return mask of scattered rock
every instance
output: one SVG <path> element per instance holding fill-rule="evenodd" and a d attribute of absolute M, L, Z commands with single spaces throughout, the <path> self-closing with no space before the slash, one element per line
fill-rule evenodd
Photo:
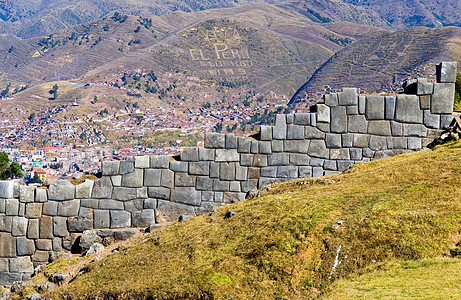
<path fill-rule="evenodd" d="M 193 217 L 192 215 L 180 215 L 178 220 L 179 222 L 183 222 Z"/>
<path fill-rule="evenodd" d="M 44 291 L 51 290 L 55 288 L 54 284 L 53 284 L 50 282 L 45 282 L 45 283 L 38 285 L 37 286 L 37 290 L 42 291 Z"/>
<path fill-rule="evenodd" d="M 39 293 L 35 293 L 30 296 L 26 298 L 29 300 L 36 300 L 41 299 L 41 295 Z"/>
<path fill-rule="evenodd" d="M 59 259 L 63 258 L 68 259 L 72 258 L 72 255 L 70 253 L 54 252 L 50 252 L 49 257 L 49 262 L 53 262 Z"/>
<path fill-rule="evenodd" d="M 236 213 L 232 211 L 229 211 L 225 214 L 224 219 L 227 219 L 234 216 Z"/>
<path fill-rule="evenodd" d="M 80 238 L 79 245 L 82 249 L 82 253 L 86 253 L 93 244 L 102 242 L 101 241 L 101 237 L 97 235 L 97 230 L 85 230 Z"/>
<path fill-rule="evenodd" d="M 14 281 L 11 286 L 10 290 L 12 291 L 10 292 L 17 293 L 21 292 L 24 288 L 25 284 L 23 281 Z"/>
<path fill-rule="evenodd" d="M 42 265 L 38 265 L 34 270 L 34 271 L 33 275 L 35 276 L 42 271 L 43 271 L 43 269 L 47 266 L 43 264 Z"/>
<path fill-rule="evenodd" d="M 88 250 L 86 253 L 87 256 L 93 254 L 102 252 L 104 250 L 104 246 L 102 244 L 98 243 L 94 243 Z"/>
<path fill-rule="evenodd" d="M 104 237 L 101 242 L 103 246 L 107 247 L 108 246 L 114 242 L 115 242 L 115 239 L 112 237 Z"/>
<path fill-rule="evenodd" d="M 56 274 L 52 274 L 49 279 L 51 282 L 55 283 L 59 286 L 65 282 L 65 280 L 70 276 L 67 274 L 58 273 Z"/>
<path fill-rule="evenodd" d="M 115 240 L 127 240 L 134 236 L 135 234 L 139 232 L 139 230 L 135 228 L 130 228 L 128 229 L 124 229 L 115 231 L 114 236 Z"/>

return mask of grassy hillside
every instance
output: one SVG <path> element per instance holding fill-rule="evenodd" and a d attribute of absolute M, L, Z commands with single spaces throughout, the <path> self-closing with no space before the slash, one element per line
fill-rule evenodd
<path fill-rule="evenodd" d="M 430 275 L 436 283 L 445 282 L 437 275 L 444 271 L 459 273 L 459 263 L 454 260 L 439 260 L 459 253 L 456 243 L 460 242 L 461 218 L 461 143 L 424 151 L 356 165 L 342 174 L 316 179 L 305 179 L 274 185 L 264 191 L 261 196 L 223 207 L 213 214 L 194 218 L 182 223 L 177 223 L 143 237 L 139 242 L 105 258 L 98 258 L 81 270 L 82 274 L 68 284 L 55 289 L 47 295 L 57 299 L 64 295 L 71 295 L 72 299 L 99 298 L 213 299 L 311 299 L 320 295 L 340 295 L 364 291 L 365 298 L 382 294 L 367 294 L 361 282 L 376 289 L 392 291 L 395 285 L 404 286 L 418 269 L 429 275 L 419 274 L 422 281 Z M 444 284 L 434 284 L 432 294 L 442 293 L 445 288 Z M 461 292 L 459 285 L 451 284 L 453 296 Z M 402 283 L 384 280 L 396 274 Z M 46 274 L 53 273 L 53 266 L 62 268 L 62 263 L 51 265 Z M 32 279 L 36 284 L 45 279 L 42 275 Z M 225 218 L 228 211 L 236 212 L 234 216 Z M 351 280 L 336 280 L 351 275 Z M 450 274 L 445 280 L 454 280 Z M 365 274 L 359 278 L 353 274 Z"/>

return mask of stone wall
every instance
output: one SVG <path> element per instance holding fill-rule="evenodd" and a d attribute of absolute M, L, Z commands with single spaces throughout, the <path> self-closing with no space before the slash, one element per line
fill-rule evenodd
<path fill-rule="evenodd" d="M 343 171 L 355 163 L 422 149 L 441 134 L 443 128 L 449 126 L 453 119 L 454 84 L 456 76 L 456 63 L 442 63 L 437 69 L 437 84 L 429 83 L 424 79 L 418 79 L 407 83 L 404 94 L 386 96 L 376 95 L 358 95 L 356 88 L 345 88 L 339 93 L 325 94 L 325 103 L 316 105 L 316 112 L 277 115 L 275 126 L 261 126 L 258 134 L 253 138 L 236 137 L 232 134 L 209 133 L 205 135 L 204 147 L 183 148 L 179 156 L 143 156 L 131 157 L 123 161 L 103 161 L 102 166 L 102 178 L 96 181 L 87 180 L 76 187 L 68 181 L 53 181 L 47 187 L 19 186 L 13 181 L 0 182 L 0 282 L 5 283 L 30 276 L 35 265 L 46 263 L 52 251 L 70 250 L 78 236 L 85 230 L 100 229 L 99 235 L 113 235 L 116 229 L 128 227 L 145 227 L 155 223 L 177 220 L 179 215 L 188 216 L 209 212 L 224 204 L 243 200 L 248 193 L 272 182 L 307 177 L 317 177 Z"/>

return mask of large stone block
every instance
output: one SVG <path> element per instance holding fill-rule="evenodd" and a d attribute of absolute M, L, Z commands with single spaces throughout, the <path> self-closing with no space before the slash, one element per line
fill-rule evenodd
<path fill-rule="evenodd" d="M 407 138 L 405 137 L 391 137 L 392 141 L 392 149 L 407 149 L 408 145 Z M 389 142 L 388 143 L 389 145 Z"/>
<path fill-rule="evenodd" d="M 330 128 L 332 133 L 343 133 L 347 132 L 347 121 L 346 108 L 342 106 L 337 106 L 339 107 L 332 107 L 331 110 L 331 126 Z"/>
<path fill-rule="evenodd" d="M 19 200 L 15 199 L 6 199 L 5 204 L 5 214 L 8 216 L 17 216 L 19 213 Z"/>
<path fill-rule="evenodd" d="M 434 94 L 432 95 L 431 106 L 431 113 L 436 114 L 450 114 L 453 112 L 453 108 L 455 89 L 455 85 L 451 83 L 439 83 L 434 85 Z"/>
<path fill-rule="evenodd" d="M 349 148 L 350 158 L 350 159 L 354 160 L 359 161 L 363 159 L 362 150 L 361 148 L 351 148 L 350 150 Z"/>
<path fill-rule="evenodd" d="M 36 188 L 35 193 L 35 202 L 43 203 L 47 202 L 47 193 L 46 189 L 42 188 Z"/>
<path fill-rule="evenodd" d="M 413 150 L 418 150 L 422 149 L 422 142 L 421 138 L 414 137 L 410 137 L 409 139 L 408 137 L 408 149 Z"/>
<path fill-rule="evenodd" d="M 236 149 L 218 149 L 216 150 L 215 161 L 218 162 L 237 162 L 240 160 L 240 156 Z"/>
<path fill-rule="evenodd" d="M 284 146 L 285 152 L 294 153 L 307 153 L 311 142 L 311 140 L 288 140 L 284 141 Z M 314 142 L 313 139 L 312 142 Z"/>
<path fill-rule="evenodd" d="M 69 236 L 69 233 L 67 229 L 67 218 L 65 217 L 53 217 L 52 221 L 53 225 L 53 235 L 57 237 L 64 237 Z"/>
<path fill-rule="evenodd" d="M 382 150 L 386 150 L 387 148 L 387 141 L 386 137 L 376 136 L 371 136 L 369 142 L 369 147 L 370 149 L 375 151 Z"/>
<path fill-rule="evenodd" d="M 326 94 L 323 96 L 325 105 L 330 106 L 328 107 L 333 107 L 338 105 L 338 94 L 336 93 L 329 93 L 331 94 Z"/>
<path fill-rule="evenodd" d="M 386 136 L 390 136 L 391 132 L 390 121 L 380 120 L 377 120 L 373 121 L 369 121 L 368 124 L 368 133 L 374 135 Z"/>
<path fill-rule="evenodd" d="M 324 171 L 323 167 L 313 167 L 312 170 L 312 177 L 315 178 L 321 177 L 324 176 Z"/>
<path fill-rule="evenodd" d="M 188 162 L 176 161 L 171 161 L 170 164 L 170 170 L 177 172 L 187 173 L 188 171 Z M 199 155 L 201 154 L 200 149 L 206 150 L 208 151 L 208 150 L 212 153 L 212 157 L 211 160 L 215 159 L 214 158 L 214 151 L 211 149 L 199 148 Z M 160 170 L 157 170 L 158 174 L 157 179 L 158 177 L 158 184 L 160 184 Z M 145 181 L 147 175 L 145 171 Z M 148 176 L 150 176 L 157 174 L 154 171 L 154 174 Z M 200 158 L 200 160 L 206 160 L 208 159 L 204 159 Z M 204 152 L 207 153 L 209 153 L 208 152 Z"/>
<path fill-rule="evenodd" d="M 277 168 L 276 166 L 273 166 L 269 167 L 264 167 L 260 169 L 260 172 L 262 177 L 266 177 L 275 178 L 277 175 Z"/>
<path fill-rule="evenodd" d="M 152 187 L 156 187 L 160 186 L 161 176 L 162 169 L 145 169 L 144 172 L 144 186 Z M 182 162 L 187 165 L 187 162 Z"/>
<path fill-rule="evenodd" d="M 395 117 L 395 110 L 396 100 L 396 96 L 386 96 L 385 99 L 385 119 L 389 120 L 393 120 Z"/>
<path fill-rule="evenodd" d="M 221 163 L 220 166 L 219 175 L 219 179 L 222 180 L 228 180 L 230 181 L 235 180 L 235 174 L 236 164 L 234 163 Z"/>
<path fill-rule="evenodd" d="M 208 176 L 209 174 L 209 169 L 210 163 L 206 161 L 201 161 L 199 162 L 190 162 L 189 165 L 189 174 L 194 175 L 199 175 Z"/>
<path fill-rule="evenodd" d="M 48 199 L 51 200 L 70 200 L 75 198 L 75 186 L 67 180 L 53 180 L 50 184 L 48 191 Z"/>
<path fill-rule="evenodd" d="M 127 187 L 142 187 L 143 185 L 143 176 L 144 170 L 140 169 L 135 169 L 133 172 L 125 174 L 122 177 L 122 186 Z"/>
<path fill-rule="evenodd" d="M 16 248 L 16 238 L 12 236 L 12 235 L 8 233 L 4 233 L 0 232 L 0 257 L 4 258 L 7 257 L 14 257 L 17 255 Z"/>
<path fill-rule="evenodd" d="M 271 142 L 269 141 L 260 141 L 259 143 L 258 141 L 259 153 L 262 154 L 271 154 L 272 152 L 271 146 Z"/>
<path fill-rule="evenodd" d="M 369 120 L 383 120 L 385 116 L 385 105 L 384 96 L 374 95 L 367 95 L 366 98 L 366 118 Z"/>
<path fill-rule="evenodd" d="M 253 161 L 252 166 L 257 167 L 263 167 L 268 166 L 268 156 L 266 155 L 257 154 L 253 156 Z"/>
<path fill-rule="evenodd" d="M 230 133 L 226 133 L 228 134 L 225 134 L 225 148 L 228 149 L 236 149 L 237 147 L 237 138 L 234 134 Z"/>
<path fill-rule="evenodd" d="M 336 160 L 325 160 L 323 167 L 325 170 L 336 171 L 337 169 L 337 164 Z M 339 151 L 339 149 L 334 149 L 334 151 Z"/>
<path fill-rule="evenodd" d="M 158 202 L 158 206 L 156 210 L 156 223 L 165 222 L 170 222 L 177 221 L 180 215 L 194 215 L 195 211 L 193 206 L 177 203 L 167 201 L 159 200 Z"/>
<path fill-rule="evenodd" d="M 271 166 L 288 165 L 289 163 L 289 154 L 287 153 L 274 153 L 268 157 L 268 165 Z"/>
<path fill-rule="evenodd" d="M 150 166 L 150 157 L 147 155 L 143 155 L 145 156 L 135 156 L 135 168 L 149 168 Z"/>
<path fill-rule="evenodd" d="M 10 258 L 9 261 L 9 271 L 11 272 L 32 273 L 34 272 L 34 266 L 29 256 L 24 256 L 22 257 Z"/>
<path fill-rule="evenodd" d="M 341 148 L 342 146 L 342 139 L 340 134 L 327 134 L 325 140 L 327 149 L 328 148 Z"/>
<path fill-rule="evenodd" d="M 254 154 L 257 153 L 259 153 L 259 143 L 256 141 L 251 141 L 251 143 L 250 152 Z"/>
<path fill-rule="evenodd" d="M 354 135 L 350 133 L 346 134 L 342 134 L 341 136 L 341 139 L 342 147 L 347 148 L 349 148 L 353 146 L 353 141 Z"/>
<path fill-rule="evenodd" d="M 121 187 L 119 186 L 121 186 L 122 176 L 123 175 L 112 175 L 114 176 L 110 176 L 111 181 L 113 186 Z"/>
<path fill-rule="evenodd" d="M 457 62 L 442 62 L 436 66 L 436 72 L 437 82 L 440 83 L 454 83 L 456 80 L 457 66 Z"/>
<path fill-rule="evenodd" d="M 216 191 L 220 191 L 222 192 L 229 191 L 229 182 L 227 181 L 222 181 L 218 179 L 214 179 L 213 182 L 213 190 Z"/>
<path fill-rule="evenodd" d="M 277 169 L 277 173 L 276 177 L 279 178 L 297 178 L 298 176 L 298 167 L 296 166 L 278 166 Z"/>
<path fill-rule="evenodd" d="M 341 93 L 338 94 L 339 98 L 338 99 L 339 105 L 345 105 L 347 106 L 352 105 L 356 105 L 358 104 L 358 100 L 357 89 L 355 88 L 343 88 Z"/>
<path fill-rule="evenodd" d="M 91 198 L 92 190 L 93 192 L 94 181 L 92 180 L 86 179 L 84 182 L 76 186 L 76 198 L 80 199 L 84 199 Z M 37 194 L 38 190 L 38 188 L 36 191 Z"/>
<path fill-rule="evenodd" d="M 427 110 L 431 108 L 431 100 L 432 96 L 430 95 L 423 95 L 419 97 L 420 102 L 420 106 L 421 110 Z"/>
<path fill-rule="evenodd" d="M 7 216 L 0 214 L 0 232 L 11 232 L 12 226 L 12 218 L 14 217 L 8 216 Z"/>
<path fill-rule="evenodd" d="M 309 139 L 324 139 L 326 134 L 315 127 L 310 126 L 306 126 L 304 132 L 304 138 Z"/>
<path fill-rule="evenodd" d="M 349 153 L 349 149 L 345 149 L 343 148 L 341 149 L 330 149 L 330 159 L 335 160 L 349 160 L 350 158 Z"/>
<path fill-rule="evenodd" d="M 28 219 L 24 217 L 18 217 L 14 216 L 12 220 L 12 230 L 11 234 L 14 236 L 25 236 L 27 232 L 28 223 Z"/>
<path fill-rule="evenodd" d="M 277 114 L 279 115 L 276 115 L 276 120 L 275 125 L 273 128 L 273 138 L 276 139 L 282 139 L 282 140 L 286 139 L 287 128 L 287 124 L 285 115 L 281 114 Z"/>
<path fill-rule="evenodd" d="M 265 125 L 261 125 L 259 134 L 261 142 L 262 141 L 271 141 L 272 139 L 272 126 Z"/>
<path fill-rule="evenodd" d="M 310 166 L 300 166 L 298 169 L 298 176 L 301 178 L 308 178 L 312 177 L 312 167 Z"/>
<path fill-rule="evenodd" d="M 330 113 L 330 107 L 326 105 L 322 104 L 317 104 L 317 122 L 322 122 L 329 123 L 330 121 L 331 114 Z"/>
<path fill-rule="evenodd" d="M 346 111 L 347 115 L 358 115 L 358 106 L 356 105 L 352 106 L 348 106 L 346 107 Z"/>
<path fill-rule="evenodd" d="M 441 115 L 440 118 L 440 126 L 439 128 L 443 129 L 448 127 L 453 126 L 454 122 L 454 116 L 450 114 L 448 115 Z"/>
<path fill-rule="evenodd" d="M 225 148 L 225 136 L 224 134 L 216 133 L 206 133 L 205 136 L 204 142 L 204 146 L 207 148 Z"/>
<path fill-rule="evenodd" d="M 287 126 L 287 139 L 290 140 L 299 140 L 304 139 L 304 126 L 290 124 L 290 125 Z"/>
<path fill-rule="evenodd" d="M 245 199 L 245 193 L 226 192 L 225 192 L 223 196 L 223 199 L 224 203 L 233 203 L 241 201 Z"/>
<path fill-rule="evenodd" d="M 427 130 L 425 126 L 421 124 L 403 124 L 403 135 L 406 136 L 411 136 L 426 137 L 427 135 Z"/>
<path fill-rule="evenodd" d="M 57 214 L 57 210 L 58 202 L 54 201 L 49 201 L 45 203 L 43 203 L 42 213 L 43 215 L 52 216 L 56 216 Z"/>
<path fill-rule="evenodd" d="M 130 227 L 131 225 L 131 213 L 124 211 L 110 211 L 110 228 L 119 228 Z"/>
<path fill-rule="evenodd" d="M 122 210 L 124 209 L 124 205 L 123 202 L 115 200 L 107 199 L 103 199 L 99 201 L 99 209 L 118 210 Z"/>
<path fill-rule="evenodd" d="M 126 174 L 131 173 L 135 170 L 134 163 L 135 165 L 134 157 L 133 160 L 128 160 L 128 157 L 127 160 L 121 161 L 120 160 L 120 165 L 119 174 L 123 175 Z"/>
<path fill-rule="evenodd" d="M 359 96 L 358 99 L 358 110 L 359 114 L 363 114 L 362 115 L 366 113 L 366 96 Z"/>
<path fill-rule="evenodd" d="M 391 122 L 391 132 L 393 136 L 402 136 L 403 134 L 403 125 L 404 124 L 392 121 Z"/>
<path fill-rule="evenodd" d="M 26 237 L 30 239 L 38 239 L 39 237 L 39 222 L 41 222 L 37 219 L 32 219 L 27 223 L 29 223 L 28 225 Z"/>
<path fill-rule="evenodd" d="M 150 158 L 150 162 L 149 167 L 153 169 L 167 169 L 169 166 L 169 162 L 170 164 L 171 157 L 166 155 L 151 155 Z"/>
<path fill-rule="evenodd" d="M 179 187 L 172 190 L 172 197 L 171 197 L 173 202 L 181 203 L 189 205 L 198 206 L 200 206 L 201 202 L 201 193 L 194 188 L 192 187 Z"/>
<path fill-rule="evenodd" d="M 239 165 L 236 165 L 236 180 L 243 181 L 248 179 L 248 167 L 243 167 Z"/>
<path fill-rule="evenodd" d="M 109 210 L 94 210 L 93 215 L 94 224 L 94 228 L 97 229 L 109 228 L 110 226 L 110 221 Z"/>
<path fill-rule="evenodd" d="M 149 187 L 148 190 L 148 196 L 152 198 L 164 199 L 166 200 L 170 199 L 170 195 L 171 189 L 163 187 Z"/>
<path fill-rule="evenodd" d="M 25 237 L 18 237 L 16 240 L 17 255 L 20 256 L 26 256 L 33 255 L 35 251 L 35 245 L 34 241 Z"/>
<path fill-rule="evenodd" d="M 96 199 L 107 198 L 111 198 L 113 188 L 111 179 L 107 176 L 103 176 L 103 177 L 96 181 L 94 183 L 92 194 L 92 198 L 98 198 Z"/>
<path fill-rule="evenodd" d="M 12 181 L 0 181 L 0 198 L 13 198 L 14 196 L 14 182 Z"/>
<path fill-rule="evenodd" d="M 250 153 L 251 144 L 251 140 L 242 137 L 238 137 L 238 148 L 237 148 L 239 153 Z M 213 158 L 214 160 L 214 157 Z"/>
<path fill-rule="evenodd" d="M 298 113 L 294 114 L 294 120 L 293 124 L 297 125 L 301 125 L 306 126 L 310 125 L 310 114 L 308 113 Z"/>
<path fill-rule="evenodd" d="M 58 215 L 61 216 L 68 217 L 73 216 L 77 216 L 80 208 L 80 200 L 78 199 L 73 199 L 75 200 L 64 201 L 59 203 L 58 206 Z"/>
<path fill-rule="evenodd" d="M 289 157 L 289 163 L 293 165 L 300 166 L 305 166 L 309 165 L 310 161 L 310 157 L 308 155 L 304 154 L 290 154 Z"/>
<path fill-rule="evenodd" d="M 38 239 L 40 240 L 36 240 L 35 242 L 37 250 L 48 251 L 52 251 L 52 240 L 48 239 Z"/>
<path fill-rule="evenodd" d="M 47 216 L 42 216 L 42 218 L 40 218 L 40 222 L 39 237 L 43 239 L 43 238 L 48 239 L 46 238 L 50 239 L 53 238 L 53 233 L 52 218 Z"/>
<path fill-rule="evenodd" d="M 311 126 L 315 126 L 313 127 L 317 126 L 317 114 L 315 113 L 310 113 L 311 117 Z"/>
<path fill-rule="evenodd" d="M 155 210 L 151 209 L 145 209 L 147 210 L 133 212 L 132 215 L 132 226 L 135 227 L 146 227 L 150 225 L 155 224 Z"/>
<path fill-rule="evenodd" d="M 42 203 L 27 203 L 26 206 L 25 216 L 28 218 L 40 218 L 42 214 Z"/>
<path fill-rule="evenodd" d="M 19 198 L 20 202 L 27 203 L 29 203 L 34 202 L 35 194 L 34 195 L 35 189 L 35 187 L 33 186 L 20 186 L 19 189 Z"/>
<path fill-rule="evenodd" d="M 195 186 L 197 190 L 199 190 L 203 191 L 203 190 L 207 191 L 211 191 L 213 188 L 213 179 L 212 179 L 208 177 L 197 177 L 196 185 Z"/>
<path fill-rule="evenodd" d="M 198 148 L 196 147 L 192 147 L 188 148 L 182 148 L 180 152 L 180 160 L 182 161 L 193 162 L 197 162 L 199 159 Z"/>
<path fill-rule="evenodd" d="M 433 94 L 434 88 L 434 84 L 428 82 L 427 78 L 418 78 L 417 81 L 417 90 L 416 94 L 419 95 L 429 95 Z"/>
<path fill-rule="evenodd" d="M 116 200 L 125 201 L 126 201 L 138 198 L 137 197 L 137 189 L 135 188 L 118 187 L 114 187 L 112 195 L 112 199 Z"/>
<path fill-rule="evenodd" d="M 215 150 L 201 147 L 198 148 L 199 157 L 199 161 L 213 161 L 215 156 Z M 186 169 L 185 171 L 183 169 L 179 168 L 180 172 L 186 172 L 187 172 L 187 167 L 185 167 Z M 172 169 L 173 171 L 177 171 L 176 170 L 172 168 L 172 164 L 170 162 L 170 169 Z M 179 163 L 181 162 L 176 162 Z M 182 163 L 184 163 L 183 161 Z M 177 167 L 179 167 L 178 165 Z"/>
<path fill-rule="evenodd" d="M 119 173 L 120 161 L 103 161 L 102 164 L 102 174 L 103 176 L 114 175 L 118 175 Z"/>
<path fill-rule="evenodd" d="M 419 100 L 418 96 L 414 95 L 398 95 L 397 98 L 396 105 L 395 120 L 400 122 L 411 123 L 423 123 L 423 112 L 420 108 Z"/>
<path fill-rule="evenodd" d="M 311 140 L 310 144 L 309 145 L 308 153 L 311 157 L 324 158 L 329 158 L 329 152 L 327 148 L 324 140 Z"/>
<path fill-rule="evenodd" d="M 178 187 L 191 187 L 195 186 L 196 178 L 196 176 L 192 176 L 188 174 L 184 173 L 176 173 L 175 176 L 175 186 Z"/>

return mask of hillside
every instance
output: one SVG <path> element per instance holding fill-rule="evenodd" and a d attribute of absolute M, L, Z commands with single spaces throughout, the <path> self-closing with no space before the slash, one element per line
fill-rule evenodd
<path fill-rule="evenodd" d="M 92 262 L 81 269 L 81 273 L 69 283 L 46 293 L 45 297 L 60 298 L 63 294 L 74 299 L 86 298 L 189 299 L 311 299 L 320 295 L 328 297 L 328 292 L 343 293 L 352 290 L 354 274 L 364 274 L 362 282 L 375 278 L 370 271 L 391 274 L 398 272 L 401 280 L 410 288 L 416 286 L 424 287 L 425 283 L 409 280 L 412 266 L 433 275 L 432 294 L 443 294 L 445 281 L 454 277 L 439 276 L 441 267 L 458 273 L 457 261 L 440 259 L 459 254 L 461 219 L 460 210 L 461 144 L 455 143 L 429 150 L 356 165 L 342 174 L 316 179 L 302 179 L 272 186 L 262 192 L 261 196 L 220 208 L 216 213 L 194 218 L 182 223 L 177 223 L 143 237 L 136 244 L 119 248 L 119 252 L 105 257 L 89 258 Z M 65 273 L 69 263 L 64 260 L 50 265 L 44 274 Z M 31 279 L 31 287 L 47 280 L 41 275 Z M 452 284 L 451 295 L 460 295 L 459 285 Z M 384 279 L 380 283 L 381 289 L 396 283 Z M 351 276 L 351 281 L 336 279 Z M 236 213 L 230 217 L 224 217 L 231 211 Z"/>

